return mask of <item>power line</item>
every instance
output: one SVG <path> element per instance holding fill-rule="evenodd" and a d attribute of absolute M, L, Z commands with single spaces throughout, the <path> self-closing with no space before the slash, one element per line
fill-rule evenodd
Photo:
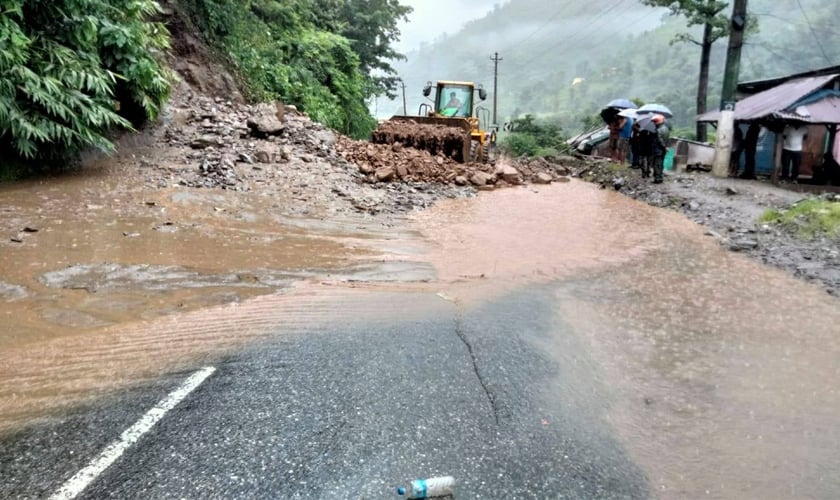
<path fill-rule="evenodd" d="M 618 0 L 616 3 L 606 9 L 596 16 L 588 23 L 569 35 L 561 39 L 556 43 L 545 50 L 538 53 L 533 57 L 519 64 L 518 70 L 527 66 L 531 63 L 543 56 L 551 50 L 556 48 L 563 43 L 573 39 L 580 34 L 586 29 L 591 28 L 594 24 L 616 8 L 626 0 Z"/>
<path fill-rule="evenodd" d="M 543 24 L 536 29 L 528 35 L 517 42 L 513 45 L 507 47 L 503 52 L 510 53 L 513 49 L 518 47 L 554 22 L 554 20 L 564 13 L 565 9 L 575 0 L 572 0 L 572 2 L 567 2 L 554 14 Z"/>
<path fill-rule="evenodd" d="M 811 23 L 802 5 L 801 0 L 797 0 L 797 3 L 803 16 L 807 23 L 811 32 L 814 37 L 817 44 L 821 51 L 823 56 L 829 65 L 832 64 L 832 60 L 828 56 Z"/>

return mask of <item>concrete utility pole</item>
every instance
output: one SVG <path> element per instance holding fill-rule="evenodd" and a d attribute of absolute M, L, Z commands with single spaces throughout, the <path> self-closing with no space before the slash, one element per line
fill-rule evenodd
<path fill-rule="evenodd" d="M 493 101 L 493 107 L 492 126 L 496 129 L 498 129 L 497 114 L 497 106 L 498 84 L 498 68 L 499 62 L 503 60 L 503 58 L 500 58 L 497 51 L 491 59 L 494 63 L 494 78 Z"/>
<path fill-rule="evenodd" d="M 407 112 L 406 91 L 406 85 L 404 81 L 400 80 L 401 88 L 402 88 L 403 106 L 403 113 L 406 117 L 407 116 Z"/>
<path fill-rule="evenodd" d="M 747 21 L 747 0 L 735 0 L 731 22 L 731 27 L 721 102 L 721 114 L 718 122 L 716 148 L 714 161 L 712 169 L 712 174 L 717 177 L 728 177 L 734 130 L 734 118 L 736 103 L 737 84 L 739 75 L 741 52 Z"/>

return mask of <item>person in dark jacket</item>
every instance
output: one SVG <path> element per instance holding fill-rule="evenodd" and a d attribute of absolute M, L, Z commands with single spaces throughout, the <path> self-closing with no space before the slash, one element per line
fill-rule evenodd
<path fill-rule="evenodd" d="M 654 145 L 656 137 L 656 133 L 646 129 L 641 129 L 637 123 L 635 137 L 635 146 L 642 177 L 645 178 L 650 177 L 653 168 L 654 158 Z"/>
<path fill-rule="evenodd" d="M 755 122 L 749 124 L 749 126 L 745 135 L 744 144 L 745 167 L 743 172 L 739 177 L 743 179 L 755 179 L 756 156 L 758 140 L 759 140 L 761 129 L 761 125 Z"/>
<path fill-rule="evenodd" d="M 657 184 L 663 182 L 664 168 L 664 159 L 670 146 L 670 128 L 663 116 L 659 115 L 653 119 L 656 124 L 656 132 L 654 144 L 654 148 L 653 183 Z"/>

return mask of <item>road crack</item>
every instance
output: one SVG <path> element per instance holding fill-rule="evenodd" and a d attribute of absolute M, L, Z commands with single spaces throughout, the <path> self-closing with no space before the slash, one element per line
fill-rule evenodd
<path fill-rule="evenodd" d="M 456 319 L 455 332 L 458 337 L 466 347 L 471 359 L 473 370 L 490 404 L 494 417 L 496 425 L 500 425 L 500 411 L 495 394 L 489 388 L 487 382 L 482 375 L 478 365 L 477 358 L 472 344 L 466 336 L 462 328 L 463 322 L 462 313 L 460 305 L 456 301 Z"/>

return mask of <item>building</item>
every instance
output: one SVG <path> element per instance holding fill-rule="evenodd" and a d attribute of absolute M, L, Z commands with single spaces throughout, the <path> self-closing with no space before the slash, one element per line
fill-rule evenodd
<path fill-rule="evenodd" d="M 805 123 L 809 128 L 808 137 L 803 147 L 803 154 L 800 176 L 804 178 L 811 177 L 815 166 L 822 164 L 823 154 L 830 152 L 834 158 L 840 157 L 840 141 L 837 130 L 840 119 L 840 65 L 777 78 L 740 83 L 738 89 L 735 121 L 745 134 L 748 124 L 757 123 L 763 126 L 757 147 L 756 174 L 772 176 L 781 162 L 781 132 L 788 123 L 795 122 Z M 696 121 L 716 124 L 720 115 L 720 111 L 713 111 L 697 116 Z"/>

